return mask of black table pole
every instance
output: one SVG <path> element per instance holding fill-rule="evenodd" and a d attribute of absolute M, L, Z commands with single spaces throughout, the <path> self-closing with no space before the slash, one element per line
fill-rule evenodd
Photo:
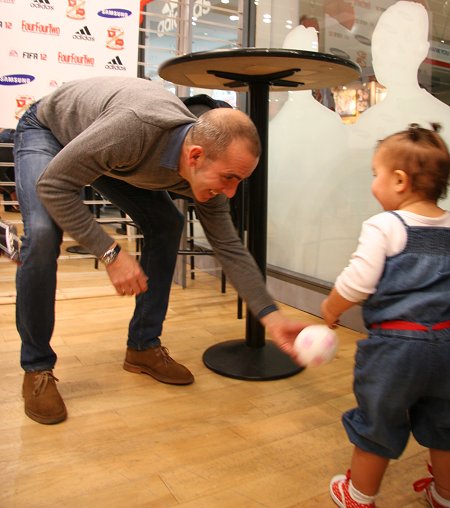
<path fill-rule="evenodd" d="M 296 364 L 271 341 L 265 341 L 265 329 L 256 318 L 247 310 L 246 323 L 246 338 L 242 339 L 227 341 L 215 345 L 206 350 L 203 356 L 203 360 L 206 366 L 217 373 L 233 378 L 249 380 L 271 380 L 285 378 L 304 370 Z M 249 84 L 250 115 L 257 128 L 261 140 L 262 152 L 258 165 L 249 180 L 248 213 L 248 247 L 265 279 L 266 273 L 267 216 L 268 158 L 268 127 L 269 91 L 270 79 L 266 76 L 238 76 L 241 80 Z"/>
<path fill-rule="evenodd" d="M 267 221 L 268 177 L 267 173 L 268 161 L 268 119 L 269 83 L 249 83 L 250 115 L 258 131 L 262 148 L 260 159 L 255 170 L 249 179 L 248 210 L 248 249 L 253 256 L 264 278 L 266 278 L 267 236 Z M 265 343 L 265 329 L 257 319 L 247 309 L 246 320 L 246 342 L 249 347 L 263 347 Z"/>

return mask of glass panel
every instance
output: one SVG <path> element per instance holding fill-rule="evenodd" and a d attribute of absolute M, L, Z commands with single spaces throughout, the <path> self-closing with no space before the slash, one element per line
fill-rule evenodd
<path fill-rule="evenodd" d="M 236 1 L 226 4 L 216 1 L 214 6 L 213 4 L 207 9 L 202 10 L 194 8 L 192 19 L 192 51 L 207 51 L 215 49 L 223 49 L 237 47 L 241 46 L 241 25 L 242 27 L 241 15 L 238 10 Z M 201 17 L 196 13 L 203 13 Z"/>
<path fill-rule="evenodd" d="M 198 6 L 194 5 L 192 20 L 192 51 L 208 51 L 212 50 L 234 48 L 242 46 L 242 28 L 243 24 L 242 13 L 242 3 L 237 0 L 213 0 L 204 5 L 202 10 Z M 237 95 L 235 92 L 223 90 L 211 90 L 195 88 L 190 88 L 189 95 L 204 94 L 209 95 L 215 99 L 224 101 L 228 103 L 233 107 L 237 107 Z"/>
<path fill-rule="evenodd" d="M 337 274 L 343 269 L 356 246 L 362 221 L 382 210 L 371 194 L 371 158 L 377 141 L 416 122 L 427 128 L 435 120 L 443 125 L 443 138 L 450 145 L 450 40 L 449 1 L 433 0 L 412 2 L 385 0 L 288 0 L 282 2 L 259 0 L 257 10 L 256 45 L 262 47 L 286 47 L 311 50 L 311 46 L 306 47 L 304 35 L 307 29 L 317 31 L 319 50 L 356 61 L 362 68 L 361 80 L 330 90 L 301 91 L 285 93 L 270 93 L 268 262 L 283 269 L 327 282 L 333 282 Z M 450 202 L 448 198 L 440 205 L 449 209 Z"/>
<path fill-rule="evenodd" d="M 144 70 L 144 75 L 154 80 L 159 80 L 158 69 L 161 63 L 178 55 L 194 52 L 240 47 L 242 43 L 242 0 L 184 0 L 176 1 L 154 0 L 145 5 L 145 13 L 144 20 L 141 26 L 141 66 Z M 205 93 L 218 99 L 225 100 L 236 107 L 236 93 L 223 91 L 190 89 L 181 91 L 183 96 Z M 175 92 L 176 88 L 169 83 L 163 84 Z"/>
<path fill-rule="evenodd" d="M 159 65 L 166 60 L 177 56 L 179 44 L 179 34 L 185 23 L 181 19 L 181 11 L 184 5 L 183 2 L 174 1 L 154 0 L 145 6 L 146 15 L 144 15 L 140 33 L 140 48 L 143 55 L 140 64 L 143 67 L 145 76 L 153 80 L 159 80 L 158 69 Z"/>

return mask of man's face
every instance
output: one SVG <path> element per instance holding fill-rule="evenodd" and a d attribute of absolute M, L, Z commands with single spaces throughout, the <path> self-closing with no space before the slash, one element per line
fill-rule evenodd
<path fill-rule="evenodd" d="M 246 143 L 239 140 L 236 140 L 231 144 L 223 155 L 216 160 L 211 160 L 205 157 L 204 151 L 193 157 L 189 181 L 196 200 L 200 202 L 205 202 L 219 194 L 223 194 L 230 198 L 234 196 L 237 190 L 239 183 L 250 176 L 258 163 L 258 159 L 251 154 L 246 147 Z"/>

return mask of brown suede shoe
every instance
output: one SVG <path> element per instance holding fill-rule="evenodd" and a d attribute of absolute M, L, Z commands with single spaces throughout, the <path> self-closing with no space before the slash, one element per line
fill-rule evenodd
<path fill-rule="evenodd" d="M 25 405 L 25 414 L 30 418 L 42 424 L 55 424 L 64 421 L 67 417 L 67 411 L 64 403 L 57 389 L 56 384 L 57 379 L 50 370 L 25 372 L 23 384 L 23 394 Z"/>
<path fill-rule="evenodd" d="M 162 346 L 151 348 L 144 351 L 139 351 L 127 348 L 126 356 L 123 368 L 129 372 L 140 373 L 145 373 L 153 377 L 157 380 L 164 383 L 182 385 L 190 384 L 194 382 L 194 378 L 192 374 L 188 369 L 171 358 L 167 349 Z"/>

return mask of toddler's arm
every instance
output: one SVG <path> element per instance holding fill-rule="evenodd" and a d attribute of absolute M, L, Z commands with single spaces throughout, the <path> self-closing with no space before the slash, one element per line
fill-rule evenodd
<path fill-rule="evenodd" d="M 326 323 L 330 328 L 334 328 L 337 324 L 340 316 L 343 313 L 354 305 L 356 304 L 348 300 L 341 296 L 335 288 L 333 288 L 328 297 L 322 302 L 321 307 L 321 312 L 324 319 Z"/>

